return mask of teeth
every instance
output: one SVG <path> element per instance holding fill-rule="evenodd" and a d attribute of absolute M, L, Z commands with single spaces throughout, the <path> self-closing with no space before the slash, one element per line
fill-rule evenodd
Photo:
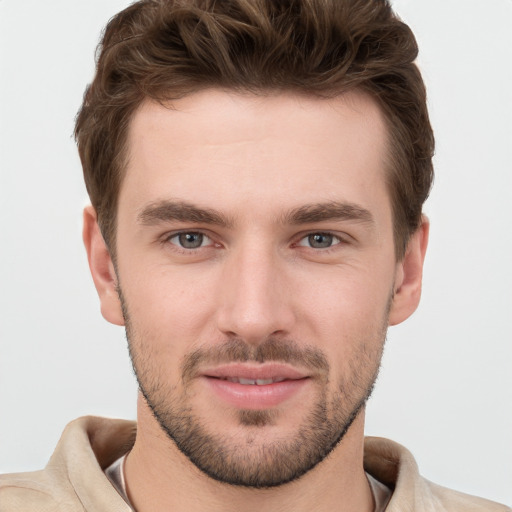
<path fill-rule="evenodd" d="M 237 383 L 244 385 L 268 385 L 277 382 L 281 382 L 285 380 L 285 378 L 277 377 L 279 378 L 261 379 L 251 379 L 232 377 L 225 378 L 230 382 Z"/>
<path fill-rule="evenodd" d="M 275 381 L 272 380 L 274 379 L 257 379 L 256 382 L 257 385 L 265 385 L 270 384 Z"/>
<path fill-rule="evenodd" d="M 252 385 L 256 384 L 257 381 L 253 379 L 248 379 L 240 378 L 239 381 L 240 384 L 247 385 Z"/>

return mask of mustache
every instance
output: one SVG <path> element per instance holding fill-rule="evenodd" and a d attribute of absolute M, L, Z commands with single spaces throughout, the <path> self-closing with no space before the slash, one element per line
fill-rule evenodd
<path fill-rule="evenodd" d="M 198 376 L 202 367 L 209 365 L 229 364 L 235 362 L 253 362 L 257 363 L 274 362 L 287 363 L 327 375 L 330 369 L 328 361 L 322 351 L 315 347 L 311 346 L 300 347 L 297 343 L 291 340 L 274 337 L 270 337 L 262 343 L 257 345 L 251 345 L 241 339 L 232 339 L 220 345 L 207 348 L 200 348 L 184 356 L 181 366 L 183 383 L 185 383 Z"/>

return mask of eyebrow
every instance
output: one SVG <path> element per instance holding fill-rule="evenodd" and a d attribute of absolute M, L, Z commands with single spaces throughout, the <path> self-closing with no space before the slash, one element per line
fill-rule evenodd
<path fill-rule="evenodd" d="M 137 217 L 140 224 L 147 225 L 153 225 L 162 222 L 175 221 L 214 225 L 230 228 L 234 225 L 234 220 L 215 210 L 199 207 L 187 202 L 182 201 L 162 200 L 150 204 L 143 208 Z M 331 202 L 307 204 L 291 210 L 282 215 L 278 222 L 283 224 L 298 225 L 333 220 L 345 220 L 374 225 L 374 219 L 370 211 L 356 204 L 345 202 L 329 201 Z"/>
<path fill-rule="evenodd" d="M 137 218 L 140 223 L 144 225 L 152 225 L 164 222 L 177 221 L 215 225 L 223 227 L 231 227 L 233 224 L 233 220 L 216 211 L 206 208 L 201 208 L 189 203 L 181 201 L 163 200 L 148 205 L 138 214 Z"/>
<path fill-rule="evenodd" d="M 354 203 L 346 202 L 331 201 L 324 203 L 307 204 L 292 210 L 286 214 L 283 219 L 285 223 L 298 225 L 333 220 L 341 220 L 352 221 L 372 225 L 375 223 L 373 216 L 370 211 Z"/>

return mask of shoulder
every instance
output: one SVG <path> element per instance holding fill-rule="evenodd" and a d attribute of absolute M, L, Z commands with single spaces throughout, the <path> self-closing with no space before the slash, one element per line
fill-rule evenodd
<path fill-rule="evenodd" d="M 479 497 L 470 495 L 443 487 L 433 483 L 423 478 L 423 480 L 428 491 L 427 495 L 432 502 L 436 506 L 435 510 L 442 511 L 487 512 L 512 512 L 512 509 L 504 505 Z"/>
<path fill-rule="evenodd" d="M 365 451 L 364 458 L 365 470 L 378 480 L 394 491 L 385 512 L 402 512 L 407 511 L 426 512 L 512 512 L 509 507 L 478 497 L 469 495 L 442 487 L 429 481 L 421 476 L 416 462 L 411 452 L 401 445 L 386 439 L 375 437 L 366 437 L 365 442 Z"/>
<path fill-rule="evenodd" d="M 48 480 L 47 474 L 44 470 L 27 473 L 23 473 L 0 475 L 0 512 L 29 512 L 33 511 L 42 512 L 54 512 L 67 511 L 72 512 L 85 510 L 81 507 L 77 508 L 76 503 L 72 502 L 64 496 L 59 494 Z"/>
<path fill-rule="evenodd" d="M 102 470 L 131 448 L 135 436 L 136 426 L 134 422 L 94 417 L 83 417 L 70 423 L 65 429 L 49 462 L 43 470 L 25 473 L 0 475 L 0 512 L 65 512 L 82 512 L 86 510 L 98 510 L 123 511 L 127 510 L 125 503 L 112 486 L 104 474 Z"/>

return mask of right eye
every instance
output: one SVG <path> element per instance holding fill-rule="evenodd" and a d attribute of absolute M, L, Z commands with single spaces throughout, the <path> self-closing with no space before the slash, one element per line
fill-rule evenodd
<path fill-rule="evenodd" d="M 196 249 L 207 246 L 212 244 L 212 240 L 204 234 L 199 232 L 180 232 L 174 234 L 168 238 L 169 242 L 183 249 L 187 249 L 191 250 Z"/>

